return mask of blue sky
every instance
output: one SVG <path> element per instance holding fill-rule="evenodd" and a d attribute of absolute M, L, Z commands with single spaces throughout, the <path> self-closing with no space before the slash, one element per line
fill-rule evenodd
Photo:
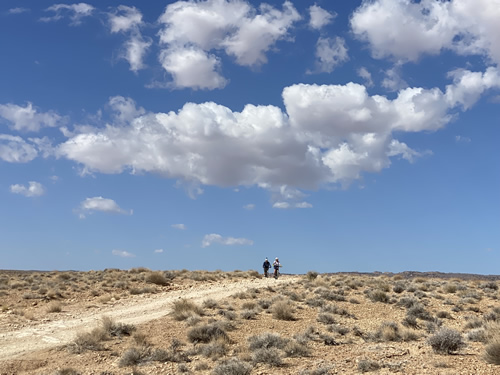
<path fill-rule="evenodd" d="M 82 270 L 144 266 L 153 269 L 259 269 L 265 257 L 281 257 L 283 272 L 400 271 L 411 270 L 497 274 L 500 261 L 500 69 L 500 0 L 270 1 L 266 3 L 235 0 L 58 3 L 42 0 L 33 1 L 3 0 L 0 9 L 0 269 Z"/>

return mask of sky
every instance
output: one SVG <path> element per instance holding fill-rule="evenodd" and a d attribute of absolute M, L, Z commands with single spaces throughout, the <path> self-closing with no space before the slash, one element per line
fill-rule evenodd
<path fill-rule="evenodd" d="M 265 257 L 279 257 L 285 273 L 360 271 L 367 272 L 431 271 L 500 274 L 500 24 L 500 0 L 245 1 L 241 0 L 68 2 L 3 0 L 0 4 L 0 269 L 79 270 L 144 267 L 157 270 L 260 270 Z"/>

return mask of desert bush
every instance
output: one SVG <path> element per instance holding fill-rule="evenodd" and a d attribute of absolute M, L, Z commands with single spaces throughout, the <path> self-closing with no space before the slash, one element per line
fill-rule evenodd
<path fill-rule="evenodd" d="M 104 316 L 102 319 L 102 327 L 109 335 L 114 337 L 129 336 L 135 331 L 136 327 L 132 325 L 114 322 L 110 317 Z"/>
<path fill-rule="evenodd" d="M 62 307 L 61 303 L 57 302 L 52 302 L 47 306 L 47 310 L 45 310 L 49 313 L 57 313 L 62 311 Z"/>
<path fill-rule="evenodd" d="M 486 333 L 484 329 L 482 328 L 478 328 L 480 329 L 474 329 L 467 333 L 467 340 L 475 342 L 486 342 Z"/>
<path fill-rule="evenodd" d="M 436 353 L 450 354 L 459 350 L 465 346 L 462 336 L 458 331 L 452 329 L 446 328 L 442 328 L 435 334 L 428 339 L 428 343 Z"/>
<path fill-rule="evenodd" d="M 370 293 L 369 293 L 368 297 L 374 302 L 380 302 L 387 303 L 389 300 L 389 298 L 385 291 L 379 290 L 375 290 Z"/>
<path fill-rule="evenodd" d="M 188 332 L 188 340 L 193 343 L 207 343 L 214 340 L 220 340 L 229 341 L 229 337 L 225 331 L 219 324 L 215 323 L 211 323 L 196 327 L 191 328 Z"/>
<path fill-rule="evenodd" d="M 295 320 L 294 313 L 294 308 L 291 304 L 290 302 L 284 301 L 280 301 L 272 305 L 272 314 L 275 319 L 289 321 Z"/>
<path fill-rule="evenodd" d="M 416 317 L 412 315 L 408 315 L 403 319 L 402 324 L 407 327 L 416 328 L 418 327 L 418 323 Z"/>
<path fill-rule="evenodd" d="M 225 340 L 216 340 L 209 343 L 200 346 L 199 351 L 202 355 L 213 360 L 216 360 L 226 355 L 228 351 L 228 347 Z"/>
<path fill-rule="evenodd" d="M 455 284 L 446 284 L 443 288 L 443 292 L 451 294 L 456 293 L 457 289 L 457 285 Z"/>
<path fill-rule="evenodd" d="M 284 350 L 286 356 L 289 357 L 306 357 L 310 355 L 311 353 L 310 349 L 309 349 L 305 343 L 297 341 L 298 340 L 292 340 L 294 341 L 290 341 L 285 345 Z"/>
<path fill-rule="evenodd" d="M 255 319 L 255 318 L 258 313 L 256 310 L 252 309 L 246 309 L 242 311 L 241 311 L 240 315 L 242 319 L 248 320 Z"/>
<path fill-rule="evenodd" d="M 484 358 L 486 362 L 497 365 L 500 365 L 500 336 L 488 343 L 485 347 Z"/>
<path fill-rule="evenodd" d="M 450 319 L 452 318 L 449 312 L 445 311 L 438 311 L 440 312 L 436 313 L 436 316 L 441 319 Z"/>
<path fill-rule="evenodd" d="M 72 368 L 61 368 L 63 369 L 59 369 L 53 374 L 56 375 L 80 375 L 81 373 L 76 370 Z"/>
<path fill-rule="evenodd" d="M 134 366 L 140 363 L 148 358 L 150 354 L 150 347 L 133 347 L 126 350 L 121 357 L 118 363 L 119 367 Z"/>
<path fill-rule="evenodd" d="M 213 370 L 212 375 L 248 375 L 251 373 L 252 367 L 251 365 L 244 362 L 236 358 L 232 358 L 221 362 L 217 364 L 217 365 Z"/>
<path fill-rule="evenodd" d="M 433 318 L 431 314 L 427 311 L 423 305 L 419 304 L 415 304 L 407 310 L 407 316 L 412 316 L 419 319 L 427 321 L 429 321 L 433 320 Z"/>
<path fill-rule="evenodd" d="M 208 308 L 213 309 L 218 308 L 218 302 L 214 299 L 210 298 L 203 301 L 202 305 L 204 308 Z"/>
<path fill-rule="evenodd" d="M 499 288 L 497 282 L 493 281 L 488 281 L 490 282 L 481 283 L 479 287 L 484 290 L 486 291 L 488 290 L 497 291 Z"/>
<path fill-rule="evenodd" d="M 67 346 L 67 348 L 71 353 L 78 354 L 82 353 L 88 350 L 91 351 L 100 351 L 104 349 L 101 342 L 107 338 L 106 332 L 101 328 L 97 328 L 89 332 L 79 333 L 74 341 Z"/>
<path fill-rule="evenodd" d="M 375 361 L 367 359 L 363 359 L 358 362 L 358 366 L 357 367 L 359 372 L 363 373 L 367 372 L 376 371 L 380 369 L 380 365 Z"/>
<path fill-rule="evenodd" d="M 318 313 L 317 321 L 321 323 L 328 324 L 333 324 L 337 321 L 335 321 L 335 317 L 333 314 L 329 313 L 320 313 L 319 315 Z"/>
<path fill-rule="evenodd" d="M 163 273 L 159 272 L 151 272 L 146 275 L 145 280 L 148 283 L 156 284 L 157 285 L 164 286 L 169 285 L 169 282 Z"/>
<path fill-rule="evenodd" d="M 323 342 L 325 345 L 330 346 L 335 346 L 340 344 L 335 340 L 335 338 L 327 334 L 320 334 L 319 337 Z"/>
<path fill-rule="evenodd" d="M 402 293 L 406 288 L 406 284 L 402 282 L 396 282 L 393 287 L 393 291 L 396 293 Z"/>
<path fill-rule="evenodd" d="M 332 332 L 338 333 L 339 335 L 343 336 L 350 332 L 350 329 L 346 327 L 335 325 L 330 325 L 328 328 L 329 331 Z"/>
<path fill-rule="evenodd" d="M 258 363 L 264 363 L 269 365 L 273 367 L 280 367 L 283 363 L 281 351 L 273 347 L 269 348 L 264 348 L 258 349 L 252 352 L 252 362 L 257 364 Z"/>
<path fill-rule="evenodd" d="M 330 370 L 332 370 L 333 366 L 326 366 L 322 365 L 322 366 L 317 368 L 313 370 L 308 370 L 310 369 L 305 370 L 301 370 L 299 373 L 299 375 L 326 375 L 330 374 Z"/>
<path fill-rule="evenodd" d="M 306 275 L 307 279 L 310 281 L 311 281 L 315 280 L 318 276 L 319 275 L 318 272 L 314 271 L 308 271 Z"/>
<path fill-rule="evenodd" d="M 287 343 L 288 343 L 288 339 L 282 338 L 279 334 L 271 333 L 266 333 L 256 336 L 252 336 L 248 338 L 249 347 L 251 351 L 263 348 L 276 348 L 280 349 L 284 348 Z"/>
<path fill-rule="evenodd" d="M 180 299 L 172 304 L 172 311 L 171 313 L 174 319 L 180 321 L 185 320 L 193 315 L 197 315 L 202 316 L 203 314 L 203 309 L 198 305 L 188 300 L 184 299 Z"/>
<path fill-rule="evenodd" d="M 482 326 L 483 326 L 484 322 L 483 320 L 475 317 L 466 317 L 467 322 L 464 328 L 469 329 L 478 328 Z"/>
<path fill-rule="evenodd" d="M 222 316 L 231 321 L 236 319 L 237 316 L 235 312 L 230 310 L 226 310 L 220 309 L 218 312 L 218 314 Z"/>

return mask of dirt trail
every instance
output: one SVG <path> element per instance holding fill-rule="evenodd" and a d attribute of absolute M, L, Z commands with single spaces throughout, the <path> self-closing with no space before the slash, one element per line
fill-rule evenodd
<path fill-rule="evenodd" d="M 291 276 L 283 276 L 279 279 L 258 279 L 233 281 L 225 281 L 179 290 L 150 295 L 141 295 L 125 300 L 116 301 L 113 305 L 93 308 L 70 313 L 62 313 L 52 316 L 50 320 L 39 321 L 28 327 L 0 332 L 0 360 L 13 359 L 37 351 L 67 344 L 73 340 L 77 333 L 90 330 L 99 325 L 103 316 L 107 316 L 120 323 L 138 325 L 161 317 L 169 313 L 171 303 L 180 298 L 186 298 L 199 303 L 208 298 L 219 300 L 250 288 L 261 288 L 271 285 L 294 282 L 300 278 Z"/>

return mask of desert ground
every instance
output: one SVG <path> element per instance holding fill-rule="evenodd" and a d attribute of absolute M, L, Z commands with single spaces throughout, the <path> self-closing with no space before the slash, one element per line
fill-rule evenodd
<path fill-rule="evenodd" d="M 110 269 L 99 271 L 0 271 L 0 374 L 101 374 L 191 374 L 234 375 L 295 374 L 306 375 L 371 373 L 378 374 L 500 374 L 500 312 L 498 276 L 456 275 L 433 273 L 368 274 L 352 273 L 319 274 L 311 271 L 304 275 L 282 275 L 279 279 L 265 278 L 256 271 L 153 271 L 143 267 L 128 270 Z"/>

